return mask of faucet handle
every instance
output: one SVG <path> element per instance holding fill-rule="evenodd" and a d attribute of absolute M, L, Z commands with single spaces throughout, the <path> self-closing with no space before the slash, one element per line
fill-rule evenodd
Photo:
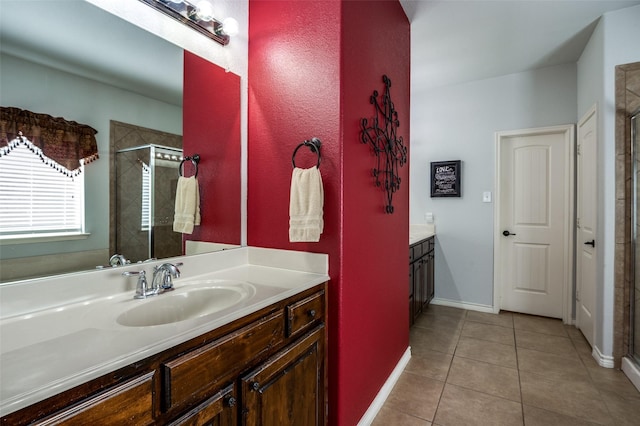
<path fill-rule="evenodd" d="M 178 262 L 174 264 L 170 263 L 166 263 L 164 264 L 176 279 L 177 278 L 180 276 L 180 271 L 178 268 L 179 266 L 183 266 L 183 262 Z"/>
<path fill-rule="evenodd" d="M 119 254 L 116 253 L 110 257 L 109 262 L 110 266 L 114 267 L 119 266 L 123 266 L 131 263 L 130 261 L 126 259 L 123 255 Z"/>
<path fill-rule="evenodd" d="M 139 271 L 127 271 L 122 273 L 123 276 L 138 276 L 138 279 L 135 293 L 134 298 L 139 299 L 143 299 L 150 295 L 156 294 L 154 292 L 150 292 L 148 288 L 148 284 L 146 278 L 146 274 L 144 270 Z"/>
<path fill-rule="evenodd" d="M 170 291 L 174 289 L 172 279 L 180 277 L 180 271 L 177 267 L 184 264 L 181 262 L 174 264 L 167 262 L 155 267 L 154 268 L 154 277 L 153 282 L 154 286 L 158 286 L 157 282 L 160 281 L 159 287 L 164 291 Z"/>

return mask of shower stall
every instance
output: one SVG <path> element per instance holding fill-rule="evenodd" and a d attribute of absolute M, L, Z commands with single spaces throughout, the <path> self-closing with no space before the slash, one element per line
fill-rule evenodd
<path fill-rule="evenodd" d="M 162 258 L 182 255 L 182 234 L 173 231 L 173 223 L 176 188 L 179 172 L 178 168 L 182 159 L 182 149 L 150 144 L 118 150 L 115 156 L 116 194 L 116 208 L 115 239 L 116 253 L 120 254 L 133 263 L 152 258 Z"/>

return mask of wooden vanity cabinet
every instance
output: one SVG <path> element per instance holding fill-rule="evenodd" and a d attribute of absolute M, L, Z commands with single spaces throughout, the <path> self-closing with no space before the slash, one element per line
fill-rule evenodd
<path fill-rule="evenodd" d="M 1 419 L 1 425 L 54 424 L 77 425 L 97 424 L 104 425 L 214 425 L 218 426 L 245 425 L 325 425 L 327 412 L 326 333 L 324 324 L 326 312 L 326 282 L 165 351 L 6 416 Z"/>
<path fill-rule="evenodd" d="M 412 325 L 434 297 L 434 261 L 435 237 L 430 237 L 410 245 L 409 250 L 409 309 L 410 325 Z"/>

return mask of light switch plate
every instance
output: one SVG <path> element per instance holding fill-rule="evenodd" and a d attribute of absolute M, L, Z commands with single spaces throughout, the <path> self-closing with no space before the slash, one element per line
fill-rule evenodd
<path fill-rule="evenodd" d="M 490 191 L 486 191 L 484 192 L 483 193 L 483 199 L 482 199 L 484 203 L 491 203 L 492 201 L 492 195 Z"/>

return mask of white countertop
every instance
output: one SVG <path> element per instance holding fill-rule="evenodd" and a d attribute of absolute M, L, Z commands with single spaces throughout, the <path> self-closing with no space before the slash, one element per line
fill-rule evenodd
<path fill-rule="evenodd" d="M 416 224 L 410 225 L 409 234 L 409 246 L 427 238 L 431 237 L 435 235 L 435 224 Z"/>
<path fill-rule="evenodd" d="M 123 271 L 145 269 L 149 278 L 153 267 L 158 262 L 5 284 L 0 288 L 0 415 L 5 415 L 51 396 L 172 347 L 328 280 L 328 255 L 246 247 L 221 252 L 169 259 L 173 262 L 183 261 L 181 278 L 174 280 L 175 293 L 186 290 L 191 283 L 207 280 L 223 281 L 240 281 L 255 287 L 255 294 L 233 306 L 205 316 L 174 323 L 145 327 L 129 327 L 118 324 L 115 319 L 126 310 L 165 296 L 160 295 L 144 300 L 133 299 L 136 277 L 126 278 L 121 275 Z"/>

